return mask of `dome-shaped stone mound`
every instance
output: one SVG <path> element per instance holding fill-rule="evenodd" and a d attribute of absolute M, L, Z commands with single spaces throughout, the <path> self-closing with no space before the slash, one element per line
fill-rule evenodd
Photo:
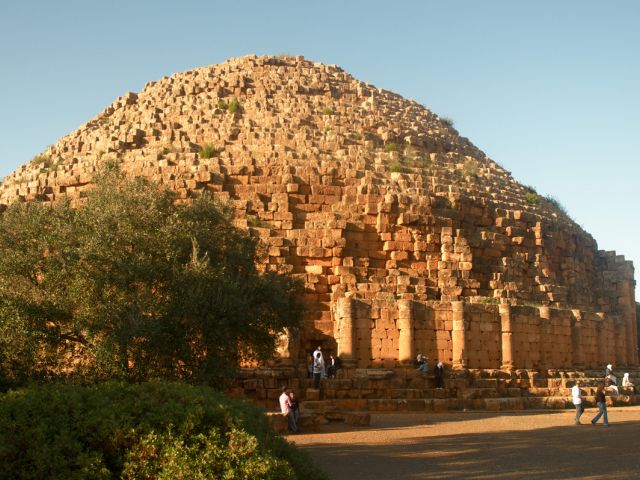
<path fill-rule="evenodd" d="M 318 341 L 358 366 L 396 365 L 422 352 L 458 366 L 549 368 L 609 363 L 637 364 L 633 265 L 614 253 L 598 251 L 596 241 L 547 200 L 520 184 L 444 120 L 417 103 L 353 78 L 338 67 L 311 62 L 300 57 L 248 57 L 177 74 L 148 84 L 139 94 L 129 93 L 0 183 L 0 210 L 15 201 L 53 201 L 65 195 L 78 200 L 103 162 L 116 160 L 126 174 L 148 177 L 178 192 L 185 201 L 202 190 L 235 204 L 239 225 L 254 229 L 269 246 L 265 267 L 290 272 L 304 280 L 305 329 L 282 354 L 298 357 Z"/>

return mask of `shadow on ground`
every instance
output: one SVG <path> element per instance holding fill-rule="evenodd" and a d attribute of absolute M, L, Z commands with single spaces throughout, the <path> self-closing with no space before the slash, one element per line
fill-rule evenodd
<path fill-rule="evenodd" d="M 574 425 L 513 431 L 436 435 L 403 437 L 395 434 L 389 443 L 341 442 L 339 432 L 334 444 L 301 445 L 334 480 L 356 480 L 401 479 L 405 480 L 474 478 L 481 479 L 640 479 L 640 457 L 638 449 L 639 421 L 629 421 L 612 424 L 608 427 L 590 425 L 587 420 L 587 425 Z M 367 435 L 376 435 L 370 430 Z"/>

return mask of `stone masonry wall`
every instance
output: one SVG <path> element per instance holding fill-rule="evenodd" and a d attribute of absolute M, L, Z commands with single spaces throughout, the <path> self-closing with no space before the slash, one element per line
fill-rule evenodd
<path fill-rule="evenodd" d="M 626 345 L 614 342 L 625 334 L 625 325 L 617 319 L 606 314 L 541 307 L 478 304 L 402 301 L 369 301 L 346 297 L 336 304 L 336 332 L 334 337 L 326 339 L 324 347 L 328 353 L 337 354 L 349 365 L 359 368 L 383 367 L 392 368 L 413 363 L 418 353 L 426 354 L 431 365 L 439 360 L 449 365 L 475 369 L 521 368 L 535 370 L 566 369 L 577 367 L 598 369 L 609 363 L 620 365 L 634 365 L 634 358 L 626 356 Z M 456 311 L 460 316 L 464 325 L 464 335 L 454 335 Z M 344 304 L 351 304 L 345 314 Z"/>
<path fill-rule="evenodd" d="M 454 365 L 483 368 L 507 362 L 519 368 L 593 361 L 598 354 L 616 357 L 616 362 L 638 363 L 637 352 L 633 265 L 613 252 L 600 252 L 594 239 L 546 200 L 514 181 L 511 175 L 463 137 L 450 124 L 416 102 L 358 80 L 336 67 L 311 62 L 301 57 L 263 57 L 249 56 L 151 81 L 139 93 L 128 93 L 0 183 L 0 212 L 11 203 L 25 201 L 55 201 L 65 196 L 78 204 L 105 161 L 116 162 L 127 175 L 146 177 L 176 191 L 182 203 L 205 191 L 236 208 L 238 225 L 263 238 L 269 254 L 261 268 L 289 273 L 304 281 L 304 329 L 290 344 L 299 361 L 315 343 L 336 344 L 336 338 L 349 337 L 350 344 L 340 348 L 355 352 L 351 361 L 360 366 L 387 366 L 411 361 L 406 350 L 420 349 L 431 358 L 445 358 Z M 352 300 L 353 323 L 342 328 L 340 299 Z M 499 312 L 503 304 L 513 307 L 508 316 Z M 549 308 L 543 321 L 537 308 Z"/>

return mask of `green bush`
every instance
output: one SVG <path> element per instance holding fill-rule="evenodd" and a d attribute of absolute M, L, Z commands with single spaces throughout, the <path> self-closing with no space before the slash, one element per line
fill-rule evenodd
<path fill-rule="evenodd" d="M 219 151 L 216 147 L 211 144 L 204 144 L 199 152 L 200 158 L 207 159 L 212 158 L 218 155 Z"/>
<path fill-rule="evenodd" d="M 310 464 L 305 455 L 275 435 L 261 411 L 247 403 L 231 399 L 206 387 L 194 387 L 179 383 L 154 382 L 136 385 L 111 382 L 90 387 L 54 384 L 15 390 L 0 396 L 0 478 L 5 479 L 223 479 L 289 479 L 320 480 L 326 477 Z"/>
<path fill-rule="evenodd" d="M 43 154 L 41 154 L 31 158 L 33 159 L 29 162 L 32 166 L 36 166 L 41 165 L 42 168 L 49 169 L 54 165 L 54 163 L 51 158 L 47 155 Z"/>
<path fill-rule="evenodd" d="M 391 164 L 390 164 L 389 168 L 391 172 L 396 173 L 408 173 L 409 169 L 399 162 L 395 162 Z"/>
<path fill-rule="evenodd" d="M 385 152 L 389 153 L 392 152 L 397 151 L 397 146 L 395 142 L 390 142 L 385 145 Z"/>
<path fill-rule="evenodd" d="M 229 106 L 228 105 L 222 98 L 218 103 L 218 108 L 223 110 L 227 110 Z"/>
<path fill-rule="evenodd" d="M 530 192 L 532 193 L 527 193 L 525 196 L 526 201 L 530 204 L 534 205 L 538 204 L 538 197 L 536 193 L 534 193 Z"/>
<path fill-rule="evenodd" d="M 329 107 L 325 107 L 322 112 L 323 115 L 333 115 L 334 113 L 334 111 Z"/>
<path fill-rule="evenodd" d="M 440 120 L 442 124 L 449 128 L 452 128 L 454 125 L 454 120 L 449 117 L 440 117 Z"/>
<path fill-rule="evenodd" d="M 478 164 L 475 160 L 470 159 L 466 159 L 463 165 L 462 171 L 463 175 L 469 177 L 467 176 L 477 177 L 479 173 L 479 169 Z"/>
<path fill-rule="evenodd" d="M 230 113 L 234 113 L 238 111 L 240 107 L 240 105 L 237 99 L 233 99 L 229 104 L 228 110 Z"/>
<path fill-rule="evenodd" d="M 544 198 L 547 202 L 566 216 L 568 216 L 568 213 L 565 207 L 554 197 L 550 195 L 549 195 Z"/>

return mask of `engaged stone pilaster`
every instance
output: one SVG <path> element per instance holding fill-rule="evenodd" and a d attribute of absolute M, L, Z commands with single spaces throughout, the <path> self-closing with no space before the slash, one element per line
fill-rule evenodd
<path fill-rule="evenodd" d="M 342 297 L 337 300 L 336 305 L 336 323 L 334 327 L 334 334 L 337 344 L 337 353 L 344 367 L 352 367 L 355 363 L 355 344 L 354 325 L 355 319 L 353 301 L 352 297 Z"/>
<path fill-rule="evenodd" d="M 623 319 L 618 316 L 614 317 L 615 344 L 616 364 L 620 366 L 627 364 L 626 336 L 625 325 Z"/>
<path fill-rule="evenodd" d="M 453 364 L 453 368 L 458 369 L 466 369 L 468 364 L 468 357 L 466 333 L 466 325 L 464 313 L 464 302 L 460 301 L 451 302 L 452 310 L 452 342 Z"/>
<path fill-rule="evenodd" d="M 499 304 L 499 310 L 501 325 L 501 369 L 511 370 L 514 367 L 513 354 L 513 339 L 511 319 L 511 308 L 509 304 Z"/>
<path fill-rule="evenodd" d="M 549 306 L 539 306 L 540 328 L 540 370 L 547 370 L 554 367 L 552 363 L 552 359 L 550 355 L 548 342 L 552 332 L 551 319 L 551 312 Z"/>
<path fill-rule="evenodd" d="M 398 303 L 398 319 L 397 326 L 399 331 L 398 356 L 399 363 L 408 365 L 413 363 L 415 354 L 413 346 L 414 345 L 413 334 L 413 314 L 412 305 L 410 300 L 400 300 Z"/>
<path fill-rule="evenodd" d="M 625 325 L 626 355 L 626 362 L 623 364 L 628 366 L 637 365 L 637 340 L 635 324 L 637 323 L 635 312 L 635 308 L 632 316 L 627 310 L 629 309 L 625 307 L 624 320 Z"/>
<path fill-rule="evenodd" d="M 582 315 L 580 310 L 572 310 L 573 317 L 572 324 L 572 337 L 573 359 L 572 363 L 575 368 L 584 368 L 584 358 L 582 342 Z"/>

